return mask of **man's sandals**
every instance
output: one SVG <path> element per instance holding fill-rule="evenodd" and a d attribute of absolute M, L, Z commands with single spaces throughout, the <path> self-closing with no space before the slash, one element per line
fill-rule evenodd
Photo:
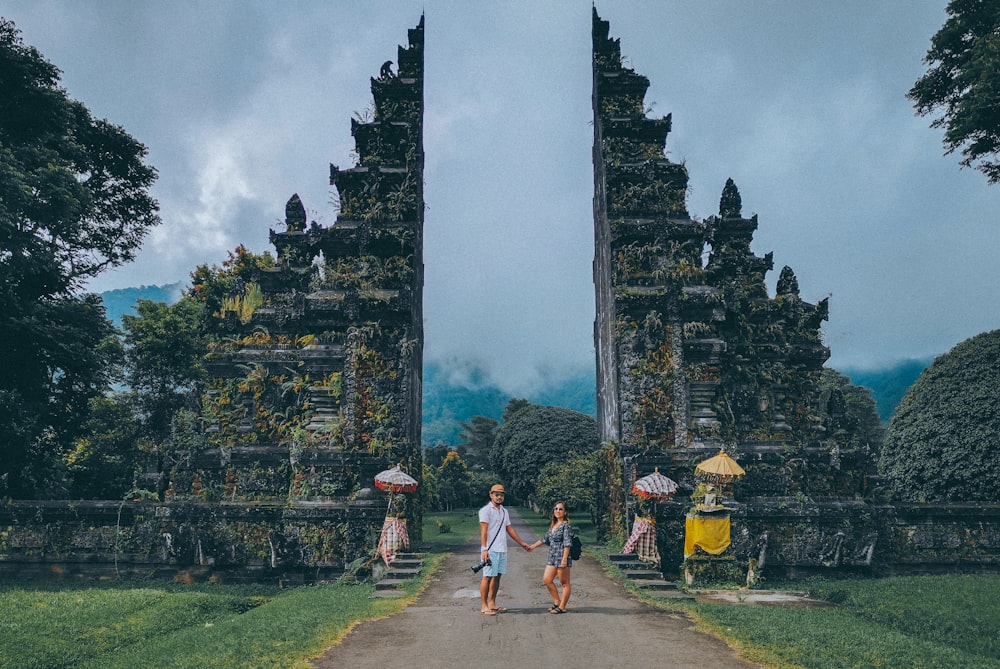
<path fill-rule="evenodd" d="M 566 612 L 557 605 L 553 605 L 547 610 L 551 614 L 561 614 Z"/>
<path fill-rule="evenodd" d="M 494 616 L 500 613 L 504 613 L 508 611 L 507 607 L 497 607 L 487 610 L 481 610 L 481 615 Z"/>

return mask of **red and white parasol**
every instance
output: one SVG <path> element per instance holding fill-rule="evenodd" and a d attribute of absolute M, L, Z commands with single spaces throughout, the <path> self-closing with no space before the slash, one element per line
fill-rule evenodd
<path fill-rule="evenodd" d="M 635 481 L 632 490 L 633 493 L 645 499 L 655 499 L 659 501 L 663 501 L 675 494 L 678 490 L 678 486 L 674 481 L 659 473 L 657 468 L 653 473 L 645 476 Z"/>
<path fill-rule="evenodd" d="M 394 493 L 416 492 L 418 485 L 416 480 L 401 470 L 401 466 L 398 465 L 390 469 L 382 471 L 375 476 L 374 483 L 380 489 Z"/>
<path fill-rule="evenodd" d="M 378 473 L 374 479 L 375 487 L 389 492 L 389 502 L 387 506 L 387 512 L 376 553 L 383 558 L 388 567 L 395 558 L 397 553 L 401 550 L 409 547 L 409 541 L 405 519 L 392 517 L 388 514 L 393 510 L 392 497 L 394 493 L 416 492 L 419 483 L 412 477 L 402 471 L 400 464 L 392 468 Z"/>

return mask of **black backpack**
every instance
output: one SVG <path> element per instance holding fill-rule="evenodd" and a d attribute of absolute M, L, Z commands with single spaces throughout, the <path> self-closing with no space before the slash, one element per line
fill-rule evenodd
<path fill-rule="evenodd" d="M 574 529 L 572 539 L 569 556 L 573 560 L 578 560 L 582 555 L 582 542 L 576 534 Z"/>

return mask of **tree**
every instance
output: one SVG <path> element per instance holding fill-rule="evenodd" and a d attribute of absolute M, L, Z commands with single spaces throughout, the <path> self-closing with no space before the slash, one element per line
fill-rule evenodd
<path fill-rule="evenodd" d="M 435 446 L 425 448 L 423 454 L 424 464 L 434 469 L 440 466 L 450 451 L 454 450 L 458 450 L 443 443 L 440 443 Z"/>
<path fill-rule="evenodd" d="M 506 405 L 502 419 L 504 423 L 508 422 L 515 413 L 524 408 L 531 406 L 530 402 L 526 399 L 520 398 L 511 398 Z"/>
<path fill-rule="evenodd" d="M 536 500 L 542 509 L 551 509 L 556 502 L 563 502 L 572 514 L 587 512 L 596 526 L 599 519 L 600 502 L 598 498 L 598 475 L 600 464 L 600 454 L 595 452 L 585 455 L 572 457 L 564 461 L 549 463 L 543 467 L 537 481 L 535 495 Z"/>
<path fill-rule="evenodd" d="M 437 470 L 436 479 L 438 497 L 445 510 L 451 510 L 459 505 L 468 506 L 470 502 L 470 486 L 472 478 L 469 469 L 457 452 L 451 450 L 445 458 L 441 465 Z"/>
<path fill-rule="evenodd" d="M 946 9 L 948 18 L 941 29 L 934 35 L 924 61 L 930 68 L 913 86 L 906 96 L 914 103 L 917 113 L 923 117 L 939 110 L 943 114 L 932 121 L 931 126 L 945 129 L 944 145 L 948 154 L 962 147 L 962 167 L 974 167 L 986 175 L 990 184 L 1000 183 L 1000 162 L 987 159 L 1000 151 L 1000 6 L 993 0 L 951 0 Z"/>
<path fill-rule="evenodd" d="M 971 501 L 1000 502 L 1000 364 L 1000 329 L 978 335 L 959 344 L 946 354 L 936 359 L 907 392 L 890 422 L 879 460 L 879 470 L 889 480 L 895 498 L 913 501 Z"/>
<path fill-rule="evenodd" d="M 221 315 L 222 308 L 227 299 L 242 299 L 245 295 L 248 287 L 257 280 L 260 270 L 275 267 L 274 257 L 267 251 L 256 255 L 240 244 L 235 250 L 228 253 L 228 258 L 219 266 L 199 265 L 192 274 L 192 287 L 188 294 L 192 298 L 205 306 L 205 316 Z"/>
<path fill-rule="evenodd" d="M 489 453 L 492 447 L 499 424 L 497 420 L 484 416 L 472 416 L 468 423 L 460 422 L 461 432 L 460 437 L 464 442 L 458 446 L 464 447 L 467 463 L 471 468 L 481 470 L 488 466 Z"/>
<path fill-rule="evenodd" d="M 821 378 L 821 384 L 823 395 L 826 399 L 836 392 L 842 402 L 843 416 L 838 416 L 837 429 L 842 430 L 847 441 L 846 446 L 850 448 L 859 448 L 876 456 L 884 437 L 884 428 L 879 418 L 877 406 L 870 389 L 857 385 L 853 385 L 850 378 L 833 369 L 823 368 Z"/>
<path fill-rule="evenodd" d="M 82 434 L 77 437 L 71 449 L 62 456 L 68 473 L 68 493 L 72 499 L 121 499 L 124 493 L 133 487 L 134 480 L 146 456 L 136 446 L 138 427 L 128 398 L 123 394 L 108 397 L 102 396 L 90 398 L 89 414 L 83 424 Z"/>
<path fill-rule="evenodd" d="M 133 260 L 147 231 L 159 222 L 157 204 L 148 191 L 155 178 L 155 170 L 143 163 L 147 149 L 119 127 L 104 120 L 95 120 L 84 105 L 69 98 L 59 85 L 59 70 L 22 41 L 14 23 L 0 18 L 0 182 L 0 347 L 7 361 L 0 382 L 0 490 L 12 496 L 47 496 L 54 493 L 53 467 L 59 447 L 67 447 L 81 431 L 89 400 L 105 391 L 113 377 L 119 351 L 98 296 L 79 294 L 85 283 L 106 269 Z"/>
<path fill-rule="evenodd" d="M 565 408 L 539 405 L 529 405 L 516 410 L 498 431 L 490 457 L 491 465 L 509 487 L 513 495 L 523 499 L 529 498 L 535 493 L 537 480 L 544 466 L 553 462 L 563 462 L 574 456 L 588 454 L 599 449 L 599 439 L 596 421 L 592 417 Z"/>
<path fill-rule="evenodd" d="M 140 418 L 143 437 L 155 443 L 162 443 L 168 436 L 173 415 L 185 404 L 187 394 L 205 374 L 202 360 L 206 350 L 206 337 L 201 328 L 202 304 L 187 296 L 172 305 L 140 299 L 135 306 L 136 315 L 123 315 L 122 323 L 125 334 L 128 385 L 132 390 Z"/>

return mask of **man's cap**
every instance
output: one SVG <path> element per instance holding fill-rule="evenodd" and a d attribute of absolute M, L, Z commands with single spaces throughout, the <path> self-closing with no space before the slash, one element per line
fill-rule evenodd
<path fill-rule="evenodd" d="M 490 492 L 491 493 L 497 492 L 501 493 L 505 493 L 505 489 L 503 485 L 499 484 L 496 484 L 491 487 Z"/>

